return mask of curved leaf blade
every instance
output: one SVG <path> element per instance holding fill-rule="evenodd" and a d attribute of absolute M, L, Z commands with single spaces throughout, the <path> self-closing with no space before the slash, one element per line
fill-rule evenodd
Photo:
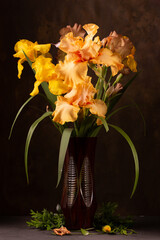
<path fill-rule="evenodd" d="M 10 139 L 12 134 L 13 129 L 18 117 L 22 111 L 23 109 L 35 96 L 31 96 L 20 108 L 18 111 L 14 120 L 11 127 L 10 132 L 8 139 Z"/>
<path fill-rule="evenodd" d="M 98 117 L 102 122 L 105 128 L 106 132 L 110 131 L 109 130 L 108 124 L 105 118 L 98 116 Z"/>
<path fill-rule="evenodd" d="M 133 155 L 135 167 L 135 179 L 133 189 L 130 197 L 131 199 L 136 189 L 139 177 L 139 166 L 138 155 L 134 145 L 130 138 L 120 127 L 110 124 L 107 124 L 116 130 L 125 138 L 129 145 L 131 149 Z"/>
<path fill-rule="evenodd" d="M 66 153 L 70 138 L 71 134 L 73 130 L 73 128 L 65 128 L 62 134 L 60 146 L 59 156 L 58 165 L 58 178 L 56 187 L 58 187 L 59 183 L 61 179 L 62 172 L 65 158 Z"/>
<path fill-rule="evenodd" d="M 28 170 L 28 152 L 31 139 L 34 132 L 34 131 L 39 123 L 45 118 L 51 115 L 52 113 L 53 112 L 49 111 L 47 112 L 46 112 L 32 124 L 28 132 L 27 139 L 26 137 L 25 151 L 24 156 L 25 166 L 25 170 L 27 179 L 27 183 L 29 183 Z"/>

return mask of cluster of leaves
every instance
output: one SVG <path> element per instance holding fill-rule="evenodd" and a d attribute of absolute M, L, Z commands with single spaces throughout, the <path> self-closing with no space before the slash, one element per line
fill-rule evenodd
<path fill-rule="evenodd" d="M 27 221 L 27 225 L 30 227 L 32 227 L 43 230 L 50 230 L 54 228 L 59 228 L 64 225 L 64 218 L 63 214 L 58 212 L 58 213 L 49 212 L 49 211 L 45 209 L 41 212 L 31 210 L 30 215 L 31 213 L 31 222 Z"/>
<path fill-rule="evenodd" d="M 118 207 L 118 204 L 116 203 L 106 202 L 108 203 L 103 203 L 101 207 L 98 210 L 95 215 L 94 222 L 94 228 L 98 230 L 102 230 L 102 226 L 109 225 L 111 228 L 111 234 L 117 233 L 126 235 L 129 234 L 135 233 L 136 232 L 132 229 L 131 228 L 133 224 L 133 221 L 131 217 L 130 216 L 123 218 L 116 214 L 116 211 Z"/>

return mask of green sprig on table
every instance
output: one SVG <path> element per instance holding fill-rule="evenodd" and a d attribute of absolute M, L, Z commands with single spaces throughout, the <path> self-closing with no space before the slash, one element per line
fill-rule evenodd
<path fill-rule="evenodd" d="M 108 225 L 112 228 L 111 229 L 110 234 L 117 234 L 115 233 L 126 235 L 131 234 L 136 232 L 131 228 L 133 224 L 133 221 L 131 217 L 129 216 L 123 218 L 116 214 L 116 211 L 118 207 L 118 204 L 114 202 L 106 202 L 108 203 L 103 203 L 102 205 L 97 211 L 95 215 L 94 222 L 94 228 L 100 231 L 101 231 L 103 226 Z"/>
<path fill-rule="evenodd" d="M 63 214 L 58 212 L 58 213 L 49 212 L 49 211 L 45 209 L 41 212 L 36 211 L 36 212 L 32 210 L 30 211 L 31 217 L 31 221 L 27 221 L 27 225 L 30 227 L 32 227 L 43 230 L 52 230 L 54 228 L 59 228 L 64 225 L 64 218 Z"/>

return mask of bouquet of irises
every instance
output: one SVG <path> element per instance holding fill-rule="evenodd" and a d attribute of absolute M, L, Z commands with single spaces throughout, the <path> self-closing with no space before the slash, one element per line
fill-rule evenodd
<path fill-rule="evenodd" d="M 113 110 L 115 105 L 135 78 L 137 74 L 137 64 L 134 57 L 135 52 L 135 48 L 129 38 L 118 34 L 114 31 L 102 40 L 96 35 L 99 27 L 95 24 L 86 24 L 83 26 L 76 24 L 72 27 L 68 26 L 60 30 L 60 39 L 58 43 L 40 44 L 23 39 L 19 41 L 15 44 L 15 52 L 14 57 L 19 58 L 18 63 L 18 78 L 20 78 L 23 70 L 23 62 L 27 61 L 31 67 L 35 75 L 35 79 L 34 86 L 29 98 L 22 106 L 18 112 L 11 128 L 11 133 L 17 117 L 28 102 L 38 95 L 45 97 L 49 105 L 43 115 L 34 122 L 30 128 L 27 136 L 25 148 L 25 164 L 27 179 L 28 181 L 28 169 L 27 164 L 29 144 L 34 131 L 38 124 L 46 117 L 50 117 L 52 122 L 62 135 L 60 147 L 58 174 L 58 184 L 60 180 L 67 147 L 71 136 L 78 137 L 96 137 L 103 125 L 107 133 L 110 127 L 118 131 L 127 141 L 132 151 L 135 164 L 135 180 L 131 197 L 135 191 L 138 182 L 139 168 L 137 152 L 129 136 L 119 127 L 109 123 L 110 118 L 120 110 L 129 106 L 118 107 L 120 108 Z M 130 74 L 132 72 L 136 73 L 124 85 L 123 77 Z M 57 49 L 57 54 L 53 57 L 49 51 L 53 47 Z M 90 68 L 94 73 L 93 78 L 88 74 Z M 56 65 L 52 62 L 57 60 Z"/>

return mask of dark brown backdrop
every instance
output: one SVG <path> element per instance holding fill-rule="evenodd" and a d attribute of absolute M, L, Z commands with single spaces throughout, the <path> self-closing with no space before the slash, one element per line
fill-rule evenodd
<path fill-rule="evenodd" d="M 134 178 L 134 166 L 131 152 L 127 144 L 118 133 L 111 129 L 107 135 L 104 130 L 99 134 L 96 158 L 96 178 L 97 200 L 99 204 L 105 201 L 115 201 L 119 203 L 121 213 L 139 215 L 160 215 L 160 193 L 159 189 L 160 179 L 159 143 L 160 137 L 160 118 L 159 109 L 160 97 L 159 82 L 160 70 L 159 66 L 160 52 L 160 1 L 156 0 L 78 0 L 65 0 L 61 1 L 53 0 L 20 0 L 13 1 L 6 0 L 1 3 L 0 10 L 1 37 L 0 44 L 1 119 L 1 132 L 0 136 L 1 142 L 0 185 L 0 213 L 4 215 L 14 214 L 19 215 L 28 213 L 30 209 L 40 210 L 44 207 L 54 211 L 56 205 L 60 200 L 61 186 L 56 190 L 58 150 L 59 152 L 60 135 L 48 120 L 39 125 L 33 137 L 29 153 L 29 163 L 30 185 L 26 184 L 24 165 L 24 147 L 27 131 L 32 122 L 41 115 L 40 109 L 45 109 L 45 104 L 38 98 L 28 105 L 22 113 L 15 126 L 11 140 L 7 139 L 11 124 L 19 108 L 28 98 L 33 87 L 34 75 L 26 63 L 21 80 L 17 79 L 17 61 L 12 57 L 14 45 L 18 40 L 23 38 L 41 43 L 57 42 L 59 38 L 58 30 L 68 24 L 72 25 L 76 22 L 81 24 L 96 23 L 100 28 L 98 32 L 101 38 L 105 37 L 113 30 L 129 37 L 137 48 L 136 57 L 138 64 L 138 68 L 141 72 L 119 104 L 131 104 L 133 99 L 141 110 L 145 118 L 147 130 L 146 137 L 143 133 L 143 122 L 137 110 L 133 107 L 120 113 L 112 119 L 112 123 L 116 124 L 126 131 L 134 142 L 139 155 L 140 167 L 140 177 L 137 190 L 131 201 L 130 196 Z"/>

